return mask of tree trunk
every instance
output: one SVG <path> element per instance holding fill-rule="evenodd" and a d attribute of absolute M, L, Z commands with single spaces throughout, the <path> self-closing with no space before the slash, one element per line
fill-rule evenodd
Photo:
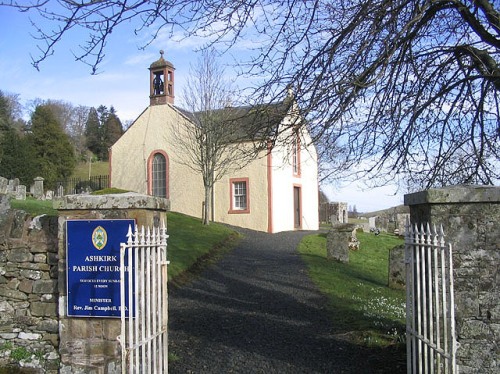
<path fill-rule="evenodd" d="M 203 220 L 203 224 L 205 225 L 209 225 L 210 219 L 210 202 L 211 190 L 210 186 L 205 186 L 204 208 Z"/>

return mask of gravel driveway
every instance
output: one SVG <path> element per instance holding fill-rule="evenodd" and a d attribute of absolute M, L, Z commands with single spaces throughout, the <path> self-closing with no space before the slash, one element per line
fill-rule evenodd
<path fill-rule="evenodd" d="M 203 272 L 201 276 L 191 283 L 171 291 L 169 295 L 169 350 L 179 358 L 169 364 L 169 373 L 329 373 L 395 373 L 400 372 L 381 353 L 354 345 L 342 339 L 328 318 L 325 306 L 327 302 L 307 276 L 305 266 L 296 249 L 305 232 L 286 232 L 273 235 L 249 230 L 237 229 L 245 235 L 239 246 L 220 261 Z"/>

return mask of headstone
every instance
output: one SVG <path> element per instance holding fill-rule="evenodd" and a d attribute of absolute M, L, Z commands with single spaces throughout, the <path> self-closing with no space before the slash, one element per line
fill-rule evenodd
<path fill-rule="evenodd" d="M 369 225 L 370 229 L 372 228 L 376 228 L 376 217 L 369 217 Z"/>
<path fill-rule="evenodd" d="M 6 192 L 9 196 L 10 195 L 14 192 L 15 188 L 14 184 L 14 180 L 9 180 L 8 183 Z"/>
<path fill-rule="evenodd" d="M 62 184 L 58 186 L 57 191 L 57 197 L 63 197 L 64 195 L 64 188 Z"/>
<path fill-rule="evenodd" d="M 405 246 L 401 245 L 395 247 L 389 251 L 389 261 L 388 284 L 389 287 L 395 289 L 405 289 L 406 279 L 405 251 Z"/>
<path fill-rule="evenodd" d="M 0 192 L 0 217 L 6 212 L 10 209 L 10 204 L 8 196 L 5 194 L 1 194 Z"/>
<path fill-rule="evenodd" d="M 40 177 L 35 177 L 34 180 L 33 197 L 37 199 L 43 199 L 44 197 L 44 188 L 43 181 L 44 183 L 44 178 Z"/>
<path fill-rule="evenodd" d="M 54 191 L 50 190 L 48 190 L 45 196 L 45 199 L 48 200 L 53 200 L 54 195 Z"/>
<path fill-rule="evenodd" d="M 332 225 L 333 226 L 337 225 L 339 223 L 338 219 L 338 215 L 336 214 L 332 214 L 330 217 L 330 221 Z"/>
<path fill-rule="evenodd" d="M 18 200 L 26 200 L 26 186 L 22 185 L 19 185 L 16 190 L 15 193 L 15 199 Z"/>
<path fill-rule="evenodd" d="M 355 224 L 341 224 L 333 226 L 330 230 L 327 235 L 327 259 L 334 260 L 345 263 L 349 263 L 349 244 L 355 228 Z"/>
<path fill-rule="evenodd" d="M 0 177 L 0 194 L 5 194 L 7 193 L 8 181 L 6 178 L 2 177 Z"/>

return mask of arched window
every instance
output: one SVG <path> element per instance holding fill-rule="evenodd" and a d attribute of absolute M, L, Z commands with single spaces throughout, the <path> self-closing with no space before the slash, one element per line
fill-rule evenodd
<path fill-rule="evenodd" d="M 150 185 L 149 192 L 151 195 L 166 198 L 168 198 L 168 156 L 164 152 L 160 151 L 156 151 L 151 154 L 150 158 L 149 167 L 149 187 Z"/>

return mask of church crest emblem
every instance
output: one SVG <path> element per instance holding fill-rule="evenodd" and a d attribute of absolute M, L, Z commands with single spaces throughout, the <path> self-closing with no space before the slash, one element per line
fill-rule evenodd
<path fill-rule="evenodd" d="M 101 250 L 106 246 L 107 240 L 107 233 L 105 229 L 101 226 L 97 226 L 94 230 L 92 234 L 92 242 L 94 246 L 97 250 Z"/>

